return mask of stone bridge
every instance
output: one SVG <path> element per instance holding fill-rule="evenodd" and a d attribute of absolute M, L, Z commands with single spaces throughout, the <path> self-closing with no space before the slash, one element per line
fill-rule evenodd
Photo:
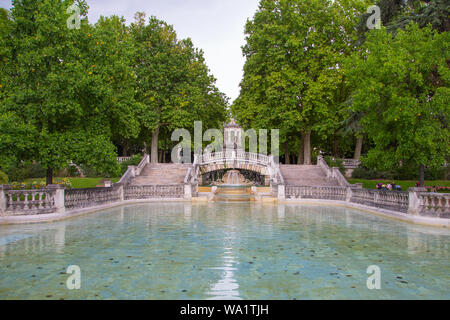
<path fill-rule="evenodd" d="M 194 176 L 198 178 L 205 174 L 216 171 L 228 169 L 238 169 L 252 171 L 264 176 L 267 186 L 271 181 L 275 181 L 279 171 L 278 166 L 275 162 L 272 156 L 255 153 L 251 153 L 238 150 L 227 150 L 221 152 L 209 153 L 201 155 L 196 155 L 194 161 L 194 167 L 196 169 Z"/>

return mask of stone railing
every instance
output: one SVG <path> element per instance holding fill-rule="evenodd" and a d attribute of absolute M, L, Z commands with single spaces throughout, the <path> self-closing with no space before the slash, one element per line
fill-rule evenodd
<path fill-rule="evenodd" d="M 384 191 L 380 190 L 364 189 L 352 188 L 351 193 L 350 202 L 369 206 L 398 212 L 407 213 L 409 208 L 409 192 L 395 191 Z"/>
<path fill-rule="evenodd" d="M 334 200 L 345 201 L 347 196 L 347 187 L 322 186 L 286 186 L 286 199 L 311 199 Z"/>
<path fill-rule="evenodd" d="M 335 167 L 331 168 L 330 168 L 327 163 L 321 155 L 317 159 L 317 165 L 324 170 L 327 176 L 327 178 L 336 179 L 340 186 L 344 186 L 347 187 L 351 186 L 351 185 L 342 174 L 339 170 L 340 169 Z"/>
<path fill-rule="evenodd" d="M 418 199 L 419 197 L 419 214 L 429 216 L 441 218 L 450 218 L 450 194 L 430 193 L 426 193 L 424 192 L 419 194 Z"/>
<path fill-rule="evenodd" d="M 132 159 L 132 157 L 117 157 L 117 162 L 122 163 L 128 161 Z"/>
<path fill-rule="evenodd" d="M 0 211 L 4 216 L 15 215 L 20 215 L 24 214 L 29 215 L 34 215 L 50 213 L 58 210 L 59 204 L 57 200 L 57 196 L 61 189 L 61 187 L 57 185 L 49 185 L 46 189 L 26 190 L 14 190 L 9 186 L 0 185 Z"/>
<path fill-rule="evenodd" d="M 83 208 L 93 207 L 101 205 L 119 202 L 123 199 L 122 192 L 123 194 L 123 187 L 120 185 L 114 185 L 113 187 L 107 188 L 100 188 L 78 189 L 71 189 L 65 190 L 64 197 L 64 202 L 65 208 L 69 210 Z"/>
<path fill-rule="evenodd" d="M 237 150 L 227 150 L 219 152 L 211 153 L 207 153 L 202 155 L 199 159 L 200 160 L 198 164 L 205 164 L 226 162 L 230 162 L 239 161 L 258 164 L 267 166 L 270 161 L 270 156 L 265 155 L 256 153 L 250 153 L 242 151 Z"/>
<path fill-rule="evenodd" d="M 347 169 L 354 169 L 360 166 L 361 162 L 360 160 L 350 159 L 340 159 L 342 162 L 343 166 Z"/>
<path fill-rule="evenodd" d="M 123 184 L 118 183 L 108 188 L 68 189 L 60 185 L 50 185 L 47 189 L 33 190 L 12 190 L 10 186 L 0 185 L 0 217 L 27 215 L 52 214 L 71 214 L 71 212 L 77 212 L 81 209 L 86 209 L 99 207 L 111 204 L 113 205 L 124 203 L 124 200 L 159 199 L 184 199 L 188 200 L 192 198 L 192 193 L 196 191 L 191 184 L 185 185 L 124 186 Z"/>
<path fill-rule="evenodd" d="M 138 166 L 129 166 L 128 169 L 122 177 L 119 182 L 121 184 L 125 185 L 129 184 L 134 177 L 139 176 L 146 165 L 150 163 L 150 158 L 149 154 L 145 154 Z"/>
<path fill-rule="evenodd" d="M 185 198 L 185 186 L 181 185 L 155 185 L 153 186 L 126 186 L 124 189 L 124 200 L 147 199 L 152 199 L 165 198 L 169 199 L 176 198 Z"/>

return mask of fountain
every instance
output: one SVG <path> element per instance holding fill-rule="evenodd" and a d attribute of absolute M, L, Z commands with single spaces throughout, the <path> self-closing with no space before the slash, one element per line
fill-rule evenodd
<path fill-rule="evenodd" d="M 219 201 L 255 201 L 254 196 L 251 187 L 255 184 L 253 182 L 249 181 L 237 170 L 229 170 L 222 179 L 212 184 L 216 186 L 214 200 Z"/>

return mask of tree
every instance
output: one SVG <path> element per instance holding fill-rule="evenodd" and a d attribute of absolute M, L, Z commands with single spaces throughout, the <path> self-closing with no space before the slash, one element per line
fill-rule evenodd
<path fill-rule="evenodd" d="M 354 108 L 364 114 L 361 125 L 375 145 L 363 160 L 366 165 L 379 170 L 389 169 L 402 165 L 413 165 L 419 168 L 420 185 L 424 186 L 424 167 L 438 167 L 443 165 L 450 152 L 450 131 L 449 127 L 450 113 L 448 106 L 450 95 L 449 83 L 450 79 L 449 62 L 449 32 L 439 34 L 430 27 L 421 29 L 417 24 L 412 23 L 394 36 L 384 28 L 371 31 L 364 46 L 363 54 L 355 54 L 348 62 L 348 73 L 354 88 L 353 102 Z"/>
<path fill-rule="evenodd" d="M 293 141 L 292 137 L 300 136 L 303 155 L 304 164 L 311 164 L 311 134 L 314 133 L 324 137 L 334 134 L 342 117 L 342 101 L 335 100 L 345 100 L 340 93 L 344 79 L 340 65 L 343 59 L 355 46 L 354 28 L 364 7 L 364 1 L 342 1 L 314 0 L 310 1 L 290 0 L 262 0 L 258 10 L 253 19 L 247 22 L 245 32 L 247 36 L 243 51 L 246 61 L 244 68 L 244 77 L 241 83 L 241 94 L 232 106 L 232 110 L 238 121 L 245 127 L 262 128 L 279 128 L 283 141 Z"/>
<path fill-rule="evenodd" d="M 0 60 L 7 71 L 4 90 L 1 98 L 0 113 L 2 117 L 0 121 L 1 150 L 8 149 L 13 143 L 18 145 L 10 149 L 9 154 L 17 160 L 32 160 L 40 162 L 43 167 L 47 169 L 47 184 L 52 183 L 53 169 L 65 167 L 72 161 L 105 171 L 118 172 L 115 148 L 111 141 L 112 132 L 105 90 L 103 78 L 92 59 L 92 49 L 96 44 L 89 32 L 90 28 L 86 18 L 87 4 L 82 0 L 76 2 L 81 10 L 81 29 L 69 29 L 66 24 L 70 15 L 65 11 L 74 1 L 44 0 L 15 0 L 11 11 L 12 27 L 6 38 L 2 35 L 2 44 L 11 49 L 6 54 L 2 47 Z"/>
<path fill-rule="evenodd" d="M 129 141 L 138 138 L 140 131 L 140 124 L 137 116 L 144 106 L 137 101 L 135 95 L 137 88 L 137 76 L 134 69 L 137 50 L 130 30 L 125 24 L 125 20 L 117 16 L 107 17 L 101 16 L 95 25 L 90 28 L 89 34 L 91 34 L 92 46 L 89 50 L 92 55 L 93 64 L 97 74 L 102 78 L 102 84 L 101 88 L 103 95 L 101 103 L 107 106 L 106 110 L 108 119 L 110 119 L 111 136 L 113 141 L 118 145 L 122 145 L 126 154 Z"/>
<path fill-rule="evenodd" d="M 141 134 L 144 140 L 151 135 L 151 163 L 158 163 L 160 134 L 164 132 L 169 133 L 178 128 L 193 129 L 194 121 L 203 121 L 204 128 L 213 127 L 218 128 L 226 117 L 226 98 L 215 86 L 215 79 L 210 75 L 203 56 L 203 52 L 193 47 L 191 39 L 179 40 L 172 26 L 153 17 L 149 18 L 149 23 L 145 25 L 145 13 L 136 13 L 136 21 L 131 28 L 137 48 L 137 56 L 135 68 L 138 80 L 137 93 L 137 99 L 143 106 L 138 116 L 141 124 Z"/>

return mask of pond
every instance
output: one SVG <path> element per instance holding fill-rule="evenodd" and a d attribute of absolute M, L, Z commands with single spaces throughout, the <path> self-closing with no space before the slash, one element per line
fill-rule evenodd
<path fill-rule="evenodd" d="M 450 230 L 424 227 L 375 216 L 361 211 L 339 207 L 300 205 L 264 205 L 256 203 L 216 203 L 194 204 L 182 203 L 152 203 L 119 207 L 56 223 L 0 226 L 0 299 L 261 299 L 450 299 L 449 252 Z M 81 289 L 69 290 L 66 283 L 70 275 L 66 273 L 68 266 L 79 266 L 81 273 Z M 381 290 L 369 290 L 367 286 L 368 266 L 380 267 Z"/>

